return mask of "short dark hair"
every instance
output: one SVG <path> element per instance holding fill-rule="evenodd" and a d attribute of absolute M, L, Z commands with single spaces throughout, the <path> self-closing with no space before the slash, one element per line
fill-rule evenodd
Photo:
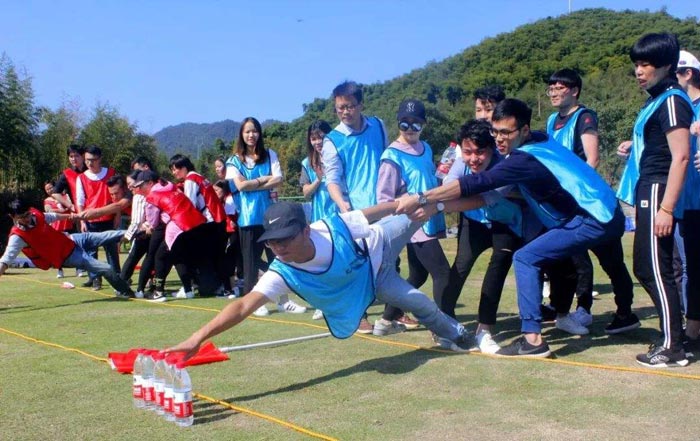
<path fill-rule="evenodd" d="M 338 97 L 345 96 L 351 96 L 355 98 L 358 104 L 363 102 L 363 94 L 362 87 L 357 83 L 353 81 L 345 81 L 334 88 L 332 92 L 332 96 L 334 100 Z"/>
<path fill-rule="evenodd" d="M 470 140 L 479 148 L 488 148 L 495 149 L 496 147 L 495 141 L 490 132 L 491 128 L 491 124 L 485 120 L 479 120 L 473 119 L 468 121 L 460 127 L 457 137 L 460 146 L 464 140 Z"/>
<path fill-rule="evenodd" d="M 102 155 L 102 151 L 99 147 L 95 145 L 90 145 L 92 146 L 88 146 L 85 150 L 85 153 L 88 153 L 94 156 L 100 157 L 101 159 Z"/>
<path fill-rule="evenodd" d="M 582 90 L 582 79 L 580 75 L 574 70 L 569 68 L 565 68 L 557 71 L 553 73 L 550 77 L 548 81 L 548 85 L 554 85 L 558 83 L 562 84 L 569 88 L 577 88 L 578 90 L 575 96 L 578 99 Z"/>
<path fill-rule="evenodd" d="M 496 103 L 496 104 L 505 99 L 505 94 L 502 86 L 498 85 L 489 85 L 482 87 L 475 90 L 473 96 L 474 100 L 489 101 Z"/>
<path fill-rule="evenodd" d="M 180 154 L 175 154 L 170 158 L 169 163 L 169 169 L 176 168 L 185 168 L 189 171 L 195 171 L 195 165 L 191 162 L 190 158 L 184 155 Z"/>
<path fill-rule="evenodd" d="M 116 174 L 112 176 L 105 182 L 108 187 L 112 187 L 116 185 L 118 185 L 122 187 L 123 188 L 127 188 L 125 178 L 121 175 Z"/>
<path fill-rule="evenodd" d="M 84 147 L 80 145 L 76 144 L 71 144 L 67 147 L 66 154 L 67 156 L 74 152 L 80 154 L 80 155 L 84 155 L 85 151 Z"/>
<path fill-rule="evenodd" d="M 629 55 L 632 62 L 645 61 L 657 68 L 665 66 L 672 66 L 668 75 L 675 75 L 675 71 L 679 60 L 680 50 L 680 46 L 677 37 L 673 34 L 666 32 L 661 33 L 650 33 L 643 36 L 631 47 Z"/>
<path fill-rule="evenodd" d="M 513 117 L 515 118 L 519 127 L 526 125 L 530 125 L 532 113 L 532 109 L 524 102 L 520 100 L 512 98 L 508 98 L 498 103 L 494 110 L 492 117 L 493 122 L 502 120 L 506 118 Z"/>
<path fill-rule="evenodd" d="M 144 156 L 139 156 L 131 162 L 131 168 L 133 169 L 134 165 L 138 165 L 140 166 L 147 165 L 149 169 L 153 170 L 154 168 L 152 163 L 151 160 Z"/>
<path fill-rule="evenodd" d="M 8 211 L 11 216 L 19 216 L 23 215 L 27 213 L 31 207 L 29 203 L 25 198 L 17 197 L 13 199 L 8 203 Z"/>

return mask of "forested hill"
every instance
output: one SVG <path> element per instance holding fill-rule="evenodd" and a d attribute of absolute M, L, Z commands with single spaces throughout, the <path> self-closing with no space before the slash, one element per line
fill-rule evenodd
<path fill-rule="evenodd" d="M 198 157 L 201 150 L 211 147 L 217 139 L 228 141 L 234 140 L 238 135 L 240 123 L 232 120 L 218 121 L 220 122 L 199 124 L 197 123 L 183 123 L 173 126 L 166 127 L 153 135 L 156 140 L 159 149 L 168 157 L 177 152 L 185 154 L 194 157 Z"/>
<path fill-rule="evenodd" d="M 523 99 L 534 108 L 533 128 L 543 128 L 547 115 L 553 111 L 545 92 L 546 80 L 552 72 L 564 67 L 576 68 L 583 76 L 582 103 L 596 110 L 599 116 L 603 154 L 601 171 L 608 179 L 621 171 L 613 152 L 619 141 L 629 138 L 634 117 L 646 97 L 634 80 L 632 64 L 629 59 L 629 49 L 640 36 L 650 32 L 669 31 L 677 34 L 683 48 L 700 53 L 700 28 L 697 19 L 677 19 L 663 12 L 616 12 L 603 9 L 589 9 L 553 18 L 546 18 L 485 40 L 459 54 L 416 70 L 389 81 L 365 86 L 365 114 L 376 115 L 385 120 L 391 138 L 397 136 L 395 114 L 400 100 L 410 97 L 421 99 L 426 103 L 429 122 L 422 137 L 431 144 L 436 155 L 442 151 L 462 123 L 473 116 L 473 91 L 486 84 L 502 84 L 508 96 Z M 286 193 L 298 192 L 295 184 L 304 150 L 304 132 L 313 119 L 322 118 L 334 124 L 337 120 L 331 100 L 318 98 L 304 106 L 304 115 L 290 123 L 273 124 L 265 129 L 266 143 L 280 154 L 286 175 Z"/>

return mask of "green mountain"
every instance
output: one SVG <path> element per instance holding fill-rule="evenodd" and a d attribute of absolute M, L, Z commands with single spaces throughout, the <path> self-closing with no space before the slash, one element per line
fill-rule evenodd
<path fill-rule="evenodd" d="M 604 9 L 588 9 L 557 17 L 550 17 L 519 27 L 512 32 L 497 35 L 440 62 L 432 62 L 424 67 L 383 83 L 365 85 L 365 114 L 378 116 L 385 121 L 391 138 L 399 134 L 395 122 L 396 109 L 401 100 L 411 97 L 423 100 L 426 104 L 429 121 L 422 137 L 432 145 L 437 157 L 452 138 L 461 124 L 473 117 L 473 91 L 486 84 L 502 84 L 508 96 L 525 100 L 534 110 L 532 128 L 541 129 L 552 110 L 545 92 L 546 80 L 552 72 L 564 67 L 576 68 L 583 76 L 582 103 L 596 110 L 600 119 L 601 143 L 601 173 L 611 181 L 620 173 L 619 162 L 614 152 L 619 142 L 629 138 L 634 118 L 645 98 L 634 79 L 633 66 L 629 59 L 629 49 L 640 36 L 650 32 L 670 31 L 678 35 L 682 47 L 696 53 L 700 52 L 700 27 L 697 18 L 677 19 L 663 11 L 657 12 L 612 11 Z M 265 129 L 266 144 L 279 152 L 286 175 L 284 194 L 298 194 L 298 177 L 301 159 L 305 153 L 305 131 L 309 124 L 320 117 L 334 125 L 337 121 L 331 100 L 318 98 L 304 106 L 304 115 L 290 123 L 273 124 Z"/>
<path fill-rule="evenodd" d="M 240 127 L 240 123 L 232 120 L 225 120 L 213 123 L 182 123 L 177 125 L 165 127 L 153 135 L 156 140 L 159 149 L 168 157 L 176 153 L 182 153 L 195 158 L 199 157 L 200 152 L 212 146 L 217 138 L 229 142 L 235 139 L 238 135 Z"/>

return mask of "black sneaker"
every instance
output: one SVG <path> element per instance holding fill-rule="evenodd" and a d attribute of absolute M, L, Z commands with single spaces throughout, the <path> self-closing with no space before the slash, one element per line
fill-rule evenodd
<path fill-rule="evenodd" d="M 129 289 L 129 290 L 122 292 L 116 292 L 116 297 L 122 299 L 128 299 L 135 298 L 135 294 L 134 294 L 133 290 Z"/>
<path fill-rule="evenodd" d="M 637 316 L 633 312 L 625 317 L 615 314 L 612 323 L 605 328 L 605 334 L 617 334 L 625 332 L 639 328 L 641 325 Z"/>
<path fill-rule="evenodd" d="M 82 283 L 81 286 L 85 288 L 91 288 L 93 285 L 95 279 L 91 278 L 88 278 L 88 280 Z"/>
<path fill-rule="evenodd" d="M 688 365 L 689 362 L 684 351 L 682 349 L 675 352 L 662 346 L 651 344 L 647 353 L 637 355 L 636 358 L 637 362 L 642 365 L 651 368 L 656 368 L 681 367 Z"/>
<path fill-rule="evenodd" d="M 440 337 L 434 334 L 433 335 L 433 341 L 437 343 L 441 348 L 461 353 L 478 351 L 479 349 L 475 339 L 471 334 L 465 331 L 464 333 L 455 340 L 451 340 L 447 338 Z"/>
<path fill-rule="evenodd" d="M 513 356 L 533 358 L 545 358 L 549 356 L 551 352 L 547 343 L 543 341 L 540 345 L 536 346 L 527 342 L 525 336 L 521 336 L 509 345 L 503 347 L 495 353 L 496 355 L 505 356 Z"/>
<path fill-rule="evenodd" d="M 145 300 L 156 303 L 164 302 L 167 300 L 163 292 L 158 291 L 154 291 L 154 292 L 145 296 Z"/>
<path fill-rule="evenodd" d="M 542 317 L 542 322 L 553 322 L 555 321 L 557 317 L 557 313 L 555 309 L 549 305 L 541 304 L 540 306 L 540 310 Z"/>
<path fill-rule="evenodd" d="M 684 334 L 683 347 L 686 357 L 691 358 L 700 358 L 700 338 L 693 339 Z"/>
<path fill-rule="evenodd" d="M 92 290 L 94 291 L 98 291 L 102 289 L 102 281 L 101 277 L 96 277 L 93 281 L 92 286 Z"/>

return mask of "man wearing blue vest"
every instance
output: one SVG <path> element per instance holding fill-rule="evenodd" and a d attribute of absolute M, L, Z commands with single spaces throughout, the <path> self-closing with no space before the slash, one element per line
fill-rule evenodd
<path fill-rule="evenodd" d="M 378 173 L 382 153 L 389 142 L 383 122 L 377 117 L 363 115 L 363 92 L 361 86 L 351 81 L 346 81 L 337 86 L 332 93 L 335 109 L 340 122 L 324 139 L 321 157 L 326 178 L 327 188 L 332 199 L 338 207 L 341 213 L 366 208 L 376 204 L 376 193 Z M 373 327 L 365 318 L 357 332 L 372 333 Z"/>
<path fill-rule="evenodd" d="M 333 336 L 340 339 L 348 338 L 355 332 L 365 311 L 376 298 L 410 312 L 426 327 L 433 332 L 435 342 L 445 349 L 462 352 L 476 349 L 474 339 L 460 323 L 440 311 L 435 303 L 399 276 L 395 268 L 396 258 L 409 239 L 421 227 L 421 222 L 413 222 L 406 216 L 388 216 L 398 207 L 398 202 L 388 202 L 367 208 L 334 215 L 308 225 L 301 204 L 286 201 L 274 204 L 267 209 L 264 219 L 265 232 L 260 238 L 277 255 L 268 269 L 248 295 L 228 305 L 213 319 L 185 341 L 167 351 L 180 351 L 193 355 L 205 340 L 237 324 L 266 302 L 274 301 L 287 292 L 294 291 L 313 306 L 322 309 L 329 329 Z"/>
<path fill-rule="evenodd" d="M 684 187 L 680 202 L 684 208 L 682 221 L 679 223 L 686 263 L 687 273 L 687 283 L 685 290 L 681 289 L 685 296 L 686 313 L 685 346 L 686 353 L 696 357 L 700 357 L 700 313 L 700 245 L 700 190 L 700 172 L 690 160 Z M 681 49 L 676 71 L 678 82 L 688 95 L 693 105 L 694 116 L 690 139 L 690 158 L 695 158 L 698 153 L 698 134 L 697 129 L 700 125 L 700 62 L 694 55 Z"/>
<path fill-rule="evenodd" d="M 458 180 L 429 191 L 400 199 L 398 213 L 414 213 L 421 207 L 430 207 L 437 202 L 467 197 L 509 185 L 515 185 L 545 228 L 545 232 L 516 251 L 513 258 L 519 309 L 522 322 L 522 336 L 495 353 L 502 356 L 547 357 L 551 353 L 548 345 L 541 337 L 542 269 L 556 262 L 598 247 L 604 248 L 612 241 L 619 240 L 624 230 L 624 218 L 612 190 L 593 169 L 576 157 L 572 152 L 551 139 L 545 133 L 530 131 L 531 110 L 525 103 L 516 99 L 506 99 L 497 105 L 492 117 L 492 132 L 500 151 L 508 152 L 506 158 L 491 169 L 479 173 L 462 176 Z M 618 305 L 618 314 L 631 314 L 630 305 Z"/>

